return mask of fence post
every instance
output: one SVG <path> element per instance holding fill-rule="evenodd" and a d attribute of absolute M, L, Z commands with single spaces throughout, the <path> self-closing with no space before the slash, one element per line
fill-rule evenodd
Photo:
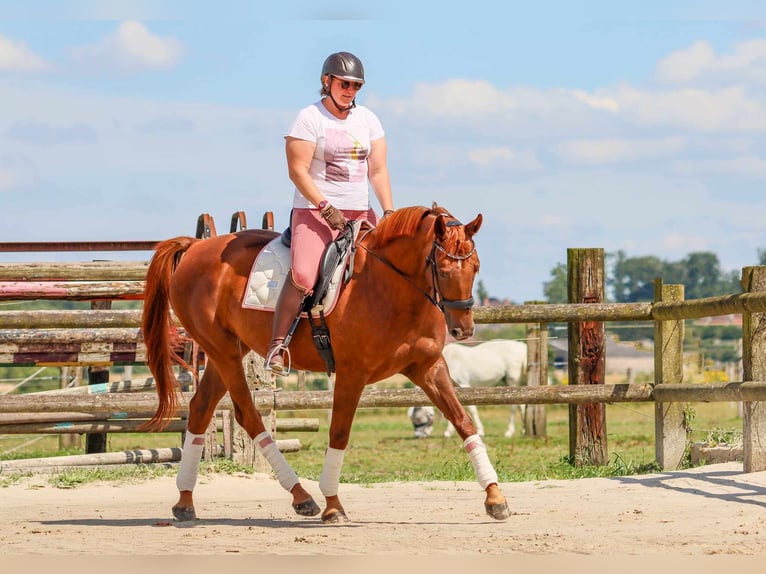
<path fill-rule="evenodd" d="M 73 366 L 62 366 L 60 369 L 60 388 L 63 389 L 68 388 L 70 380 L 74 378 L 79 379 L 81 368 Z M 81 439 L 82 435 L 72 433 L 74 434 L 59 434 L 59 449 L 74 448 L 81 448 L 82 441 Z M 76 386 L 81 382 L 78 380 Z"/>
<path fill-rule="evenodd" d="M 569 384 L 588 385 L 605 384 L 605 331 L 603 321 L 569 322 L 568 334 L 569 348 Z M 605 405 L 601 403 L 587 403 L 569 406 L 569 424 L 570 462 L 576 466 L 589 465 L 603 465 L 608 464 Z M 583 249 L 571 248 L 567 250 L 568 294 L 568 303 L 602 303 L 604 299 L 604 250 L 600 248 Z"/>
<path fill-rule="evenodd" d="M 107 433 L 93 434 L 87 434 L 86 439 L 86 454 L 99 453 L 107 453 Z M 88 368 L 88 384 L 90 385 L 109 382 L 110 371 L 109 367 L 92 366 Z M 91 309 L 107 310 L 111 309 L 111 300 L 96 300 L 91 302 Z"/>
<path fill-rule="evenodd" d="M 686 447 L 686 428 L 684 420 L 684 404 L 679 402 L 667 403 L 655 402 L 655 445 L 656 461 L 663 470 L 676 470 L 682 467 Z M 685 328 L 684 320 L 659 320 L 654 322 L 654 379 L 656 385 L 679 383 L 683 383 L 683 347 Z M 684 299 L 684 285 L 664 285 L 659 277 L 654 284 L 654 302 L 681 303 Z"/>
<path fill-rule="evenodd" d="M 766 470 L 766 401 L 747 401 L 742 403 L 743 419 L 743 472 L 754 472 Z M 743 311 L 742 315 L 743 319 L 743 381 L 766 381 L 766 313 L 761 313 Z M 743 292 L 766 292 L 766 266 L 743 267 L 742 276 Z"/>
<path fill-rule="evenodd" d="M 548 380 L 547 367 L 547 356 L 548 342 L 547 323 L 533 323 L 527 325 L 527 372 L 526 383 L 529 387 L 546 385 Z M 545 406 L 541 404 L 526 405 L 524 413 L 524 426 L 526 436 L 535 437 L 543 437 L 547 436 Z M 528 302 L 524 304 L 536 304 L 533 302 Z"/>

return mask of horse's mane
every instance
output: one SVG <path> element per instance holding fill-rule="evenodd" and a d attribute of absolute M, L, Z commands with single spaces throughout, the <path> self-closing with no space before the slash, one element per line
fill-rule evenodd
<path fill-rule="evenodd" d="M 415 235 L 422 221 L 427 217 L 431 215 L 435 216 L 440 215 L 452 216 L 446 209 L 433 203 L 432 207 L 428 208 L 423 206 L 411 206 L 398 209 L 378 223 L 373 234 L 373 241 L 376 246 L 380 247 L 384 246 L 399 237 Z"/>

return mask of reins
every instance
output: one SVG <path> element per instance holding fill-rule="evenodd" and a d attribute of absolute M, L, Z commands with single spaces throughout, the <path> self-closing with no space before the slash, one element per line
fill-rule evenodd
<path fill-rule="evenodd" d="M 423 295 L 435 306 L 445 313 L 445 307 L 449 309 L 469 309 L 475 304 L 472 296 L 468 298 L 459 300 L 446 299 L 442 294 L 439 281 L 435 255 L 437 249 L 450 259 L 457 260 L 464 260 L 470 258 L 476 251 L 475 244 L 471 251 L 465 255 L 452 254 L 448 251 L 434 239 L 430 254 L 426 258 L 426 262 L 431 268 L 433 294 L 420 288 L 407 274 L 395 266 L 392 262 L 364 246 L 362 242 L 372 230 L 372 228 L 360 238 L 357 245 L 391 269 L 403 278 L 418 291 Z M 463 225 L 459 221 L 454 220 L 447 223 L 448 228 Z"/>

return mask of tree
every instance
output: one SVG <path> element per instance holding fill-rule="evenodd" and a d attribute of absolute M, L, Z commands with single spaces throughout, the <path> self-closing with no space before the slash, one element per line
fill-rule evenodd
<path fill-rule="evenodd" d="M 685 299 L 696 299 L 741 292 L 737 272 L 723 273 L 717 254 L 710 252 L 692 252 L 679 261 L 660 260 L 657 256 L 626 257 L 622 250 L 608 256 L 613 261 L 611 277 L 608 282 L 612 289 L 616 302 L 629 302 L 652 301 L 654 297 L 654 280 L 660 277 L 665 284 L 683 284 L 685 288 Z"/>
<path fill-rule="evenodd" d="M 683 281 L 685 288 L 685 299 L 695 299 L 713 296 L 722 294 L 722 273 L 717 255 L 711 252 L 695 252 L 688 255 L 683 261 L 683 265 L 686 270 L 686 276 Z"/>
<path fill-rule="evenodd" d="M 487 290 L 482 280 L 479 280 L 476 289 L 476 294 L 480 305 L 484 305 L 486 301 L 490 298 Z"/>
<path fill-rule="evenodd" d="M 568 277 L 566 264 L 562 263 L 558 263 L 550 272 L 551 280 L 544 284 L 544 296 L 548 303 L 568 303 Z"/>
<path fill-rule="evenodd" d="M 664 264 L 657 256 L 646 256 L 630 258 L 626 257 L 624 251 L 620 250 L 610 257 L 614 259 L 610 283 L 616 302 L 628 302 L 653 301 L 654 279 L 663 276 Z"/>

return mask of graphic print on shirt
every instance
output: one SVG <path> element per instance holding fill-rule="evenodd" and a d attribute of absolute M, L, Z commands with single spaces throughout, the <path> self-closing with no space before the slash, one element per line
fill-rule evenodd
<path fill-rule="evenodd" d="M 326 140 L 325 145 L 324 157 L 326 164 L 326 173 L 325 177 L 326 181 L 343 182 L 357 182 L 364 181 L 367 175 L 367 168 L 366 159 L 370 150 L 363 147 L 360 142 L 345 130 L 329 128 L 325 131 Z"/>

